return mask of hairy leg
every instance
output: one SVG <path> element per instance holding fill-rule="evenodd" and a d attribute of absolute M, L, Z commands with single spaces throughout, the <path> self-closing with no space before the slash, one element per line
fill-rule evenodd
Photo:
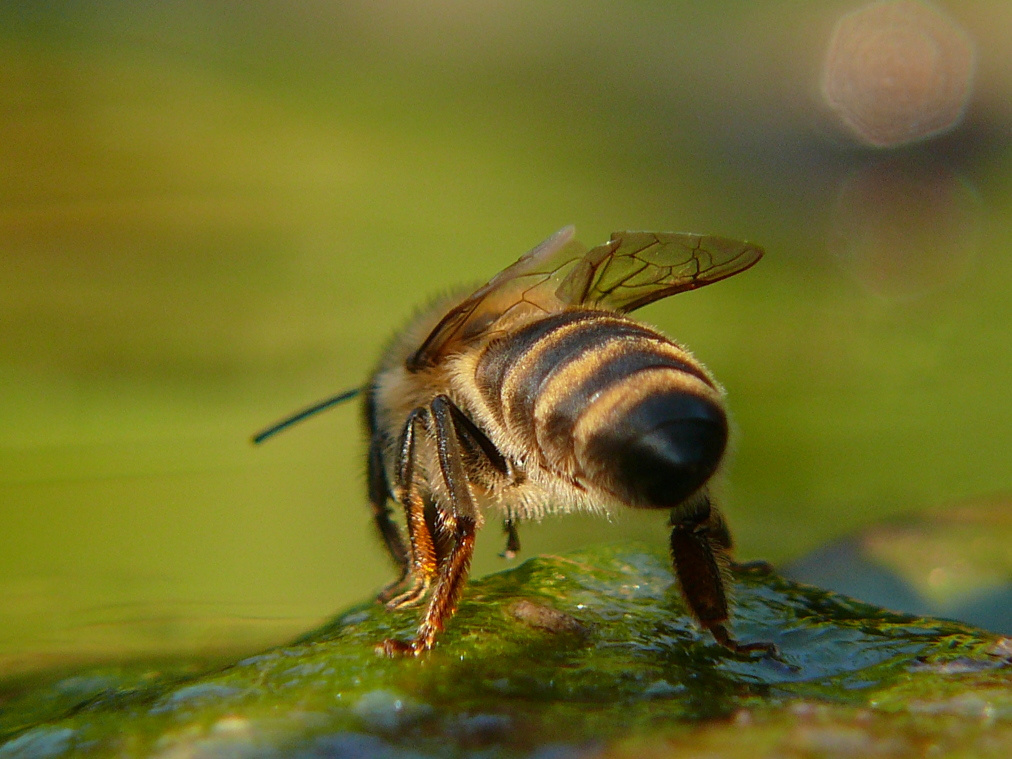
<path fill-rule="evenodd" d="M 729 616 L 729 604 L 726 590 L 727 572 L 730 563 L 727 553 L 730 543 L 730 537 L 722 517 L 711 506 L 708 496 L 702 494 L 672 512 L 670 541 L 673 563 L 689 610 L 702 627 L 708 630 L 719 644 L 736 653 L 759 652 L 778 657 L 776 646 L 770 642 L 739 643 L 731 635 L 727 627 Z"/>
<path fill-rule="evenodd" d="M 437 396 L 428 407 L 438 456 L 441 477 L 450 501 L 449 505 L 435 504 L 441 526 L 452 539 L 446 552 L 440 559 L 428 606 L 414 640 L 407 643 L 391 639 L 384 641 L 380 648 L 388 655 L 409 654 L 416 655 L 432 647 L 436 636 L 443 628 L 445 622 L 454 612 L 467 577 L 473 552 L 476 527 L 476 513 L 461 451 L 460 432 L 455 424 L 451 401 L 444 396 Z"/>
<path fill-rule="evenodd" d="M 378 599 L 391 608 L 398 608 L 419 602 L 424 596 L 436 574 L 437 568 L 436 554 L 432 536 L 425 517 L 425 501 L 415 473 L 416 441 L 420 430 L 424 430 L 428 419 L 428 411 L 424 408 L 418 408 L 410 414 L 400 437 L 398 465 L 393 497 L 404 507 L 410 546 L 410 560 L 405 571 L 400 578 L 382 591 Z"/>

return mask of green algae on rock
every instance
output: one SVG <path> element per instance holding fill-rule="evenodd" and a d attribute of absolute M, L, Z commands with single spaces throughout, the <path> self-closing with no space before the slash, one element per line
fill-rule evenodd
<path fill-rule="evenodd" d="M 412 634 L 417 614 L 411 610 L 391 612 L 372 602 L 357 606 L 291 644 L 240 661 L 228 667 L 189 678 L 107 680 L 78 703 L 61 702 L 62 713 L 32 712 L 35 722 L 8 717 L 0 757 L 58 757 L 86 751 L 89 756 L 466 756 L 583 755 L 608 746 L 617 751 L 634 740 L 661 747 L 673 736 L 707 735 L 719 746 L 722 729 L 739 736 L 715 755 L 762 755 L 745 735 L 789 736 L 803 714 L 820 709 L 834 715 L 871 714 L 876 725 L 890 723 L 900 736 L 929 734 L 940 721 L 923 719 L 926 713 L 979 723 L 982 712 L 1004 736 L 1012 735 L 1012 683 L 1008 642 L 964 625 L 894 613 L 769 574 L 737 573 L 735 631 L 742 640 L 773 640 L 784 659 L 734 657 L 691 623 L 674 584 L 666 556 L 638 546 L 596 547 L 561 557 L 542 557 L 471 583 L 436 649 L 417 658 L 385 658 L 374 653 L 379 640 Z M 809 731 L 806 740 L 829 736 Z M 843 732 L 862 729 L 850 721 Z"/>

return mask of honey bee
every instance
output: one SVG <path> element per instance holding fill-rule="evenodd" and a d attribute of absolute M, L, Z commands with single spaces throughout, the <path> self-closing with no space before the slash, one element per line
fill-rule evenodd
<path fill-rule="evenodd" d="M 670 510 L 670 546 L 675 572 L 691 615 L 720 645 L 734 652 L 775 654 L 773 643 L 739 643 L 729 632 L 728 572 L 732 539 L 706 488 L 722 461 L 729 432 L 722 387 L 692 354 L 656 330 L 625 315 L 660 298 L 713 283 L 752 267 L 764 253 L 758 246 L 719 237 L 677 233 L 615 232 L 607 243 L 586 250 L 569 226 L 559 231 L 466 297 L 444 300 L 418 315 L 390 345 L 364 390 L 364 419 L 369 441 L 367 467 L 369 498 L 376 527 L 401 576 L 378 595 L 391 610 L 429 601 L 413 641 L 386 640 L 379 646 L 387 655 L 418 654 L 430 648 L 456 607 L 467 577 L 477 531 L 487 510 L 497 511 L 506 526 L 508 555 L 520 550 L 516 524 L 554 512 L 608 512 L 623 507 Z M 257 443 L 295 422 L 358 393 L 352 390 L 300 412 L 254 437 Z M 407 542 L 394 518 L 391 501 L 404 508 Z"/>

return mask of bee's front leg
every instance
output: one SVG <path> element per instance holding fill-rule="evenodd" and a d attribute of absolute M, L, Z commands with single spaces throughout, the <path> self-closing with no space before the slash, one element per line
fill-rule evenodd
<path fill-rule="evenodd" d="M 452 543 L 440 560 L 429 603 L 414 640 L 408 643 L 389 638 L 381 644 L 380 650 L 387 655 L 409 654 L 416 655 L 432 647 L 436 636 L 443 628 L 445 622 L 454 612 L 466 579 L 473 553 L 476 528 L 476 509 L 473 501 L 462 455 L 458 429 L 455 425 L 451 410 L 452 402 L 445 396 L 437 396 L 429 407 L 442 480 L 451 502 L 446 505 L 437 502 L 437 518 L 440 528 L 452 537 Z"/>
<path fill-rule="evenodd" d="M 370 442 L 367 464 L 367 477 L 370 503 L 374 522 L 388 552 L 400 571 L 400 576 L 390 587 L 403 584 L 410 572 L 410 555 L 405 547 L 401 532 L 391 517 L 391 509 L 387 503 L 392 497 L 383 467 L 380 439 L 375 435 Z"/>
<path fill-rule="evenodd" d="M 389 638 L 381 643 L 380 650 L 388 656 L 417 655 L 431 648 L 438 633 L 442 631 L 446 620 L 453 614 L 467 575 L 473 553 L 476 528 L 475 520 L 468 517 L 457 517 L 447 516 L 447 528 L 454 537 L 453 546 L 441 564 L 439 573 L 433 585 L 433 590 L 429 605 L 424 615 L 414 640 L 407 642 Z"/>

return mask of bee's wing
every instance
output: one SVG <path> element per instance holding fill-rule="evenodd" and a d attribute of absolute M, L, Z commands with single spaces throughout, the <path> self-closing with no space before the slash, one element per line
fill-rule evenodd
<path fill-rule="evenodd" d="M 524 255 L 448 312 L 437 325 L 408 363 L 409 368 L 416 369 L 435 364 L 451 345 L 467 340 L 483 332 L 493 323 L 507 313 L 521 313 L 532 310 L 548 313 L 556 311 L 564 307 L 555 294 L 560 282 L 587 253 L 586 247 L 574 239 L 575 227 L 568 226 L 560 230 Z"/>
<path fill-rule="evenodd" d="M 678 233 L 614 232 L 608 242 L 588 250 L 573 238 L 575 229 L 571 226 L 561 230 L 527 253 L 451 310 L 430 334 L 409 363 L 415 369 L 434 364 L 453 343 L 467 340 L 483 332 L 505 315 L 529 312 L 552 313 L 570 306 L 584 305 L 625 313 L 669 295 L 703 286 L 742 271 L 757 262 L 764 252 L 757 246 L 720 237 Z"/>
<path fill-rule="evenodd" d="M 556 294 L 559 299 L 569 304 L 585 305 L 627 313 L 654 301 L 685 291 L 701 287 L 731 276 L 752 266 L 763 256 L 763 249 L 756 245 L 722 237 L 682 233 L 624 231 L 613 233 L 609 242 L 590 250 L 561 283 Z"/>

